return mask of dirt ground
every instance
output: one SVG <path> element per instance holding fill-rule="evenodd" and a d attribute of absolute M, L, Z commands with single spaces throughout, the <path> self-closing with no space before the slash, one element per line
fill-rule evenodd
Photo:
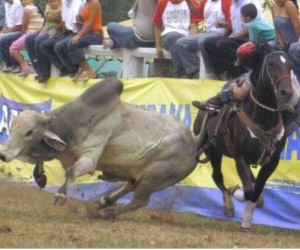
<path fill-rule="evenodd" d="M 241 231 L 239 223 L 208 218 L 189 213 L 178 213 L 163 211 L 154 211 L 142 209 L 121 216 L 113 220 L 107 221 L 90 217 L 86 211 L 87 202 L 68 199 L 66 205 L 62 207 L 52 205 L 54 195 L 25 184 L 18 184 L 1 179 L 0 186 L 0 248 L 7 248 L 224 248 L 283 248 L 300 248 L 299 231 L 285 230 L 269 227 L 254 225 L 251 231 Z"/>

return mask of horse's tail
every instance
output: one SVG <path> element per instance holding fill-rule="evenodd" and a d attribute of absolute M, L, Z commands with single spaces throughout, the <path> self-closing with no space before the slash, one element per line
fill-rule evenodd
<path fill-rule="evenodd" d="M 207 154 L 205 157 L 206 158 L 200 159 L 200 158 L 203 153 L 205 153 L 205 151 L 207 148 L 207 144 L 205 144 L 205 145 L 201 147 L 198 151 L 196 155 L 196 158 L 197 162 L 204 164 L 210 161 L 210 159 Z"/>

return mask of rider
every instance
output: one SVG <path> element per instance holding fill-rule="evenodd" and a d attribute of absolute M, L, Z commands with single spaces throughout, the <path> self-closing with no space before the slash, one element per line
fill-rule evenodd
<path fill-rule="evenodd" d="M 259 53 L 256 46 L 254 42 L 247 42 L 240 46 L 237 50 L 237 63 L 242 66 L 248 69 L 249 71 L 238 78 L 225 84 L 224 88 L 215 96 L 203 102 L 193 101 L 192 104 L 196 107 L 203 110 L 219 110 L 226 104 L 233 100 L 244 101 L 254 87 L 252 81 L 256 77 L 253 70 L 257 65 L 257 61 L 252 59 Z M 299 98 L 300 90 L 298 81 L 292 70 L 291 73 L 291 77 L 294 90 L 294 95 L 291 99 L 288 105 L 280 107 L 285 127 L 285 135 L 288 136 L 298 129 L 300 125 L 300 102 Z"/>

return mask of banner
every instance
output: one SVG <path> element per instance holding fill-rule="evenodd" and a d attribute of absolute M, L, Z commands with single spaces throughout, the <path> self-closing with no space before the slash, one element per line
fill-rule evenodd
<path fill-rule="evenodd" d="M 122 79 L 124 86 L 124 91 L 121 96 L 122 100 L 149 108 L 154 111 L 177 116 L 192 130 L 193 122 L 198 110 L 191 105 L 192 100 L 205 100 L 217 93 L 223 85 L 223 81 L 152 78 L 135 79 Z M 12 119 L 25 109 L 32 109 L 42 112 L 48 112 L 70 101 L 82 93 L 86 88 L 99 81 L 99 79 L 91 80 L 85 83 L 73 81 L 70 77 L 52 77 L 47 84 L 40 84 L 31 77 L 21 78 L 11 73 L 0 73 L 1 108 L 0 113 L 0 143 L 4 143 L 9 135 L 9 129 Z M 300 229 L 300 210 L 299 206 L 300 182 L 299 149 L 300 131 L 298 130 L 288 138 L 286 146 L 281 155 L 280 163 L 275 172 L 269 179 L 263 192 L 265 201 L 264 208 L 255 210 L 253 222 L 262 224 L 295 229 Z M 167 209 L 173 211 L 188 211 L 207 216 L 211 216 L 224 219 L 222 195 L 212 180 L 212 167 L 208 164 L 199 164 L 195 170 L 185 179 L 180 183 L 163 191 L 153 194 L 148 207 L 155 209 Z M 75 184 L 71 186 L 69 194 L 80 199 L 96 199 L 120 185 L 115 183 L 98 182 L 97 177 L 100 173 L 97 171 L 93 176 L 87 175 L 76 179 Z M 34 166 L 20 161 L 14 161 L 10 163 L 0 162 L 0 172 L 11 175 L 14 181 L 30 182 L 34 183 L 32 174 Z M 64 182 L 64 171 L 61 167 L 59 161 L 45 162 L 45 170 L 48 180 L 46 190 L 56 192 L 59 186 Z M 241 184 L 232 159 L 223 156 L 222 170 L 226 187 Z M 235 217 L 231 219 L 238 222 L 246 204 L 235 201 Z M 119 200 L 123 202 L 128 202 L 130 195 Z M 260 166 L 256 169 L 252 169 L 256 176 Z"/>

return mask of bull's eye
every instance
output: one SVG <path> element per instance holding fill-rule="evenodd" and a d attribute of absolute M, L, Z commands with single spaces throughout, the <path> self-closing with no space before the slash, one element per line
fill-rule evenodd
<path fill-rule="evenodd" d="M 31 130 L 30 130 L 24 135 L 27 137 L 32 135 L 33 131 Z"/>

